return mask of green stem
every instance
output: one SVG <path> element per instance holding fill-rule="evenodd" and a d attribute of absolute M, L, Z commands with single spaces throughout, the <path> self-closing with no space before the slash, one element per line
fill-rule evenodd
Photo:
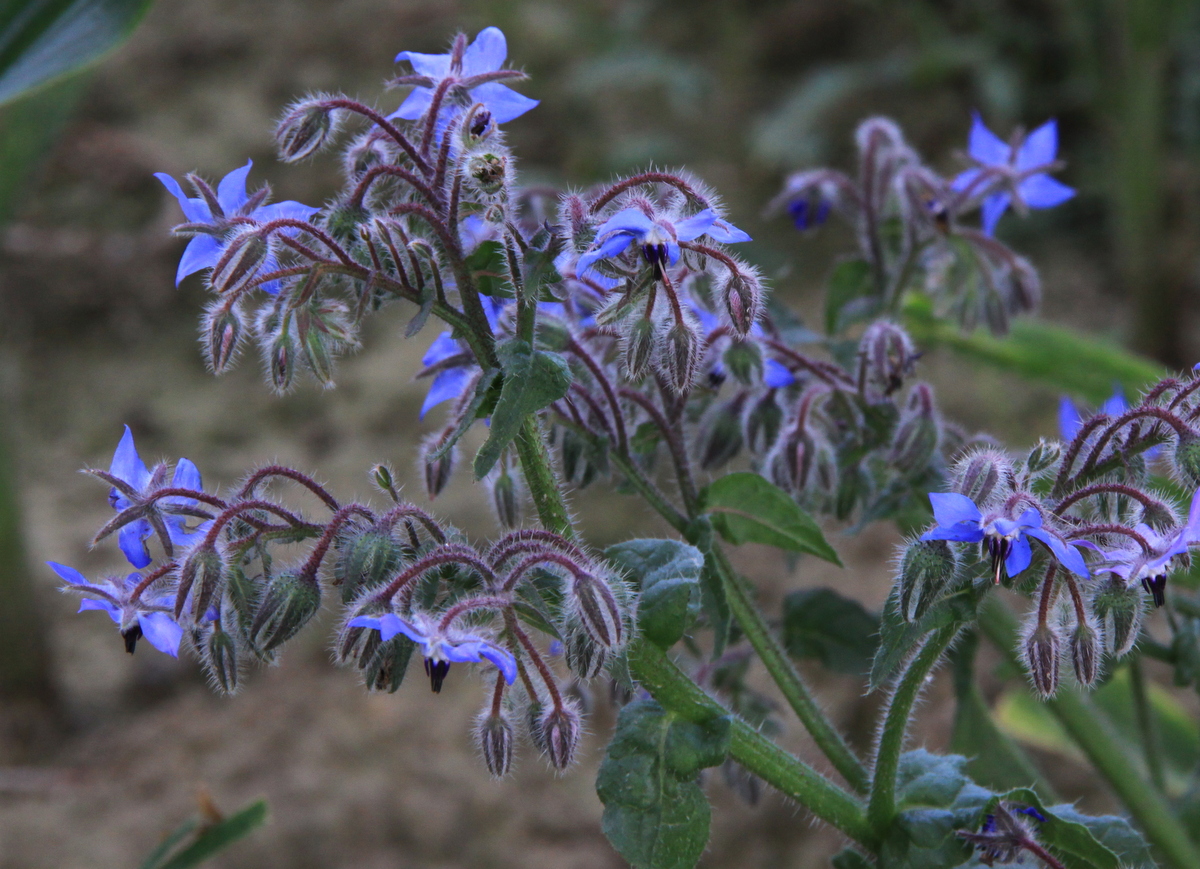
<path fill-rule="evenodd" d="M 1172 869 L 1194 869 L 1200 865 L 1200 854 L 1163 795 L 1146 782 L 1109 720 L 1088 696 L 1074 691 L 1062 690 L 1044 703 L 1089 759 L 1096 770 L 1117 794 L 1150 841 Z M 1017 623 L 1014 614 L 1002 604 L 994 601 L 981 611 L 980 628 L 1014 665 L 1021 666 L 1016 652 Z"/>
<path fill-rule="evenodd" d="M 610 455 L 610 460 L 625 477 L 628 481 L 675 530 L 682 534 L 686 533 L 688 526 L 688 520 L 679 510 L 674 507 L 651 481 L 647 479 L 631 458 L 614 450 Z"/>
<path fill-rule="evenodd" d="M 530 415 L 524 420 L 516 439 L 516 447 L 527 485 L 542 525 L 546 529 L 570 539 L 574 538 L 574 528 L 562 497 L 536 415 Z"/>
<path fill-rule="evenodd" d="M 1152 783 L 1159 791 L 1165 793 L 1165 780 L 1158 735 L 1154 723 L 1146 683 L 1138 655 L 1132 655 L 1129 660 L 1129 667 L 1136 720 L 1140 734 L 1145 763 Z"/>
<path fill-rule="evenodd" d="M 720 546 L 714 543 L 709 552 L 711 563 L 721 580 L 731 612 L 787 701 L 823 752 L 854 790 L 865 794 L 869 785 L 869 778 L 865 768 L 818 706 L 795 666 L 753 603 L 752 594 L 745 581 L 733 568 Z"/>
<path fill-rule="evenodd" d="M 857 842 L 870 847 L 875 841 L 861 802 L 828 780 L 802 761 L 788 754 L 740 718 L 733 716 L 730 755 L 748 770 Z M 698 722 L 707 721 L 714 715 L 728 715 L 728 711 L 703 691 L 674 664 L 661 649 L 643 638 L 630 643 L 628 658 L 631 669 L 641 683 L 663 707 L 684 718 Z"/>
<path fill-rule="evenodd" d="M 932 634 L 901 676 L 892 695 L 882 730 L 875 760 L 868 811 L 868 818 L 873 829 L 880 835 L 889 827 L 895 814 L 895 795 L 897 772 L 913 706 L 923 687 L 930 672 L 940 660 L 960 629 L 958 625 L 950 625 Z"/>

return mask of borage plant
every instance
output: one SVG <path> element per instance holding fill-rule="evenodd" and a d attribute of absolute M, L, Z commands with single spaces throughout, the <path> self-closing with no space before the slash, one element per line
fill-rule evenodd
<path fill-rule="evenodd" d="M 1149 601 L 1166 613 L 1172 644 L 1148 643 L 1182 672 L 1196 659 L 1200 603 L 1166 584 L 1200 538 L 1198 499 L 1186 516 L 1152 471 L 1169 466 L 1189 491 L 1200 483 L 1200 377 L 1166 378 L 1137 400 L 1087 417 L 1072 405 L 1066 432 L 1019 455 L 944 419 L 930 385 L 914 379 L 919 353 L 901 322 L 910 304 L 1000 333 L 1041 295 L 1036 268 L 992 234 L 1005 211 L 1058 205 L 1073 193 L 1057 180 L 1055 123 L 1004 143 L 976 119 L 965 172 L 948 179 L 924 164 L 892 121 L 871 118 L 857 130 L 858 174 L 819 169 L 792 176 L 776 204 L 805 229 L 838 214 L 853 225 L 860 249 L 832 273 L 823 338 L 767 299 L 762 277 L 735 252 L 747 240 L 706 185 L 684 172 L 650 171 L 558 198 L 520 188 L 501 127 L 538 104 L 508 87 L 525 76 L 507 67 L 504 34 L 492 27 L 438 55 L 401 52 L 409 95 L 390 116 L 344 96 L 313 95 L 287 108 L 276 134 L 283 160 L 299 161 L 341 140 L 345 187 L 321 210 L 246 190 L 249 163 L 218 183 L 158 176 L 185 212 L 176 233 L 190 238 L 177 275 L 203 272 L 214 297 L 203 315 L 202 346 L 218 375 L 256 344 L 273 390 L 291 390 L 302 373 L 330 387 L 338 354 L 357 345 L 362 319 L 393 301 L 412 305 L 411 338 L 433 317 L 445 324 L 422 360 L 431 385 L 421 415 L 442 404 L 447 412 L 420 452 L 427 495 L 433 499 L 462 464 L 460 440 L 481 419 L 488 435 L 466 470 L 485 487 L 502 529 L 496 540 L 479 542 L 400 496 L 386 465 L 371 471 L 385 506 L 341 501 L 300 470 L 266 465 L 223 494 L 206 491 L 192 462 L 146 467 L 127 429 L 108 470 L 93 469 L 116 511 L 95 539 L 115 534 L 133 571 L 94 583 L 65 565 L 51 565 L 87 608 L 109 613 L 132 653 L 141 637 L 167 654 L 194 653 L 221 692 L 238 689 L 250 662 L 271 662 L 325 604 L 341 606 L 335 659 L 358 670 L 369 690 L 397 691 L 416 651 L 436 692 L 459 664 L 479 664 L 490 684 L 474 731 L 490 773 L 506 775 L 518 740 L 530 741 L 558 771 L 571 767 L 583 722 L 569 680 L 612 679 L 622 708 L 597 781 L 608 839 L 636 867 L 691 867 L 704 851 L 710 818 L 699 773 L 719 765 L 743 793 L 765 782 L 846 836 L 835 866 L 942 867 L 1020 863 L 1053 867 L 1200 866 L 1200 858 L 1151 764 L 1149 778 L 1083 692 L 1135 656 Z M 898 552 L 896 586 L 881 617 L 828 590 L 796 592 L 786 599 L 782 637 L 756 604 L 756 589 L 732 567 L 725 545 L 753 541 L 839 563 L 812 515 L 851 526 L 893 520 L 911 535 Z M 1089 817 L 1060 804 L 1019 749 L 993 726 L 970 675 L 978 631 L 1008 652 L 1135 817 Z M 874 751 L 860 757 L 827 718 L 788 653 L 817 655 L 846 670 L 837 649 L 864 647 L 870 688 L 888 693 Z M 904 750 L 914 704 L 930 673 L 952 653 L 961 711 L 974 709 L 981 755 L 1004 754 L 1009 783 L 964 757 Z M 649 503 L 678 538 L 636 539 L 597 552 L 578 536 L 564 497 L 601 479 Z M 831 778 L 774 744 L 778 707 L 744 680 L 754 655 L 837 774 Z M 284 482 L 312 496 L 304 512 L 274 493 Z M 1033 601 L 1019 626 L 999 585 Z M 842 631 L 836 650 L 819 640 Z"/>

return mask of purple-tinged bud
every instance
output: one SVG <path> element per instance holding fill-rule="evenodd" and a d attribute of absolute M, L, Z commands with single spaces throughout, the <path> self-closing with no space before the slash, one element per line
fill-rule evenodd
<path fill-rule="evenodd" d="M 251 628 L 251 641 L 260 650 L 268 652 L 278 647 L 294 636 L 315 615 L 320 605 L 320 589 L 315 577 L 306 577 L 290 571 L 284 571 L 272 577 L 267 585 Z"/>
<path fill-rule="evenodd" d="M 203 646 L 200 650 L 202 663 L 214 687 L 226 694 L 233 694 L 238 690 L 240 679 L 240 664 L 237 640 L 218 625 L 209 630 Z"/>
<path fill-rule="evenodd" d="M 491 502 L 498 524 L 504 529 L 514 529 L 520 526 L 522 518 L 523 487 L 519 469 L 514 468 L 505 468 L 489 474 L 485 481 L 490 490 Z"/>
<path fill-rule="evenodd" d="M 690 323 L 676 321 L 666 333 L 659 348 L 656 361 L 669 386 L 679 395 L 684 395 L 690 391 L 694 382 L 699 358 L 700 340 Z"/>
<path fill-rule="evenodd" d="M 1025 463 L 1027 471 L 1032 475 L 1037 476 L 1048 472 L 1055 467 L 1061 458 L 1062 446 L 1060 442 L 1042 439 L 1030 451 Z"/>
<path fill-rule="evenodd" d="M 739 336 L 746 337 L 760 316 L 762 307 L 762 285 L 758 276 L 749 266 L 735 271 L 727 270 L 725 279 L 720 291 L 731 326 Z"/>
<path fill-rule="evenodd" d="M 776 401 L 773 389 L 767 392 L 748 409 L 744 422 L 745 440 L 750 450 L 756 454 L 761 454 L 769 450 L 778 437 L 783 421 L 783 412 Z"/>
<path fill-rule="evenodd" d="M 464 144 L 470 145 L 489 137 L 496 128 L 492 113 L 486 109 L 479 109 L 472 114 L 463 129 L 463 136 Z"/>
<path fill-rule="evenodd" d="M 405 676 L 409 662 L 416 647 L 413 641 L 403 636 L 398 636 L 386 642 L 378 641 L 378 631 L 368 630 L 375 638 L 375 642 L 370 647 L 374 652 L 367 657 L 365 645 L 360 669 L 366 686 L 369 691 L 380 691 L 388 693 L 395 693 L 401 685 Z"/>
<path fill-rule="evenodd" d="M 1025 627 L 1025 635 L 1020 652 L 1034 687 L 1045 699 L 1055 695 L 1059 682 L 1059 671 L 1062 643 L 1057 631 L 1049 623 L 1037 624 L 1035 618 L 1030 618 Z"/>
<path fill-rule="evenodd" d="M 505 189 L 508 172 L 508 160 L 505 155 L 492 152 L 483 152 L 471 156 L 467 159 L 464 171 L 464 180 L 471 186 L 486 196 L 495 196 Z"/>
<path fill-rule="evenodd" d="M 904 413 L 897 428 L 892 446 L 891 461 L 902 472 L 911 474 L 925 469 L 936 451 L 940 435 L 938 421 L 935 413 L 932 392 L 928 384 L 920 383 L 913 388 Z"/>
<path fill-rule="evenodd" d="M 561 771 L 569 767 L 574 760 L 581 732 L 581 718 L 575 706 L 568 701 L 559 707 L 550 706 L 541 717 L 538 723 L 541 746 L 546 756 L 554 767 Z"/>
<path fill-rule="evenodd" d="M 1103 627 L 1102 631 L 1105 650 L 1116 657 L 1122 657 L 1130 651 L 1138 637 L 1145 604 L 1142 594 L 1134 588 L 1127 588 L 1119 578 L 1114 577 L 1111 581 L 1098 585 L 1092 599 L 1092 610 Z"/>
<path fill-rule="evenodd" d="M 1007 496 L 1011 490 L 1014 478 L 1012 462 L 1005 454 L 997 450 L 985 449 L 967 455 L 957 463 L 951 475 L 951 490 L 969 498 L 981 507 L 991 501 L 999 500 Z"/>
<path fill-rule="evenodd" d="M 1175 446 L 1172 458 L 1177 473 L 1183 482 L 1193 488 L 1200 487 L 1200 436 L 1190 431 L 1187 434 L 1180 436 Z"/>
<path fill-rule="evenodd" d="M 479 718 L 475 733 L 476 739 L 488 770 L 493 777 L 502 778 L 507 775 L 511 768 L 513 756 L 513 730 L 506 713 L 494 714 L 488 709 Z"/>
<path fill-rule="evenodd" d="M 174 607 L 175 619 L 181 617 L 190 595 L 191 601 L 191 618 L 199 623 L 222 587 L 225 570 L 225 559 L 215 546 L 203 541 L 190 550 L 180 566 L 178 587 Z"/>
<path fill-rule="evenodd" d="M 1011 308 L 1015 313 L 1034 311 L 1039 307 L 1042 294 L 1039 274 L 1030 261 L 1024 257 L 1015 256 L 1010 264 Z"/>
<path fill-rule="evenodd" d="M 420 449 L 420 464 L 426 492 L 430 500 L 434 500 L 443 490 L 451 478 L 458 456 L 458 447 L 456 446 L 438 456 L 443 440 L 449 434 L 445 433 L 428 436 L 422 443 Z"/>
<path fill-rule="evenodd" d="M 743 446 L 742 423 L 742 409 L 746 401 L 746 395 L 742 393 L 729 401 L 717 404 L 707 416 L 700 435 L 700 465 L 705 470 L 711 470 L 720 467 L 737 455 Z"/>
<path fill-rule="evenodd" d="M 623 607 L 610 584 L 599 577 L 590 575 L 574 578 L 570 587 L 574 603 L 574 607 L 584 631 L 599 645 L 610 650 L 620 647 L 625 639 Z"/>
<path fill-rule="evenodd" d="M 299 101 L 288 109 L 278 126 L 275 134 L 281 159 L 286 162 L 296 162 L 316 153 L 331 141 L 340 128 L 342 111 L 321 105 L 322 98 Z"/>
<path fill-rule="evenodd" d="M 239 352 L 245 332 L 244 317 L 242 307 L 239 303 L 229 304 L 227 300 L 210 305 L 206 310 L 202 323 L 202 343 L 206 358 L 214 374 L 222 374 L 228 369 Z"/>
<path fill-rule="evenodd" d="M 333 584 L 340 586 L 343 602 L 348 603 L 364 588 L 373 588 L 388 580 L 401 565 L 403 557 L 400 545 L 387 531 L 372 528 L 348 535 L 339 542 L 339 551 L 333 567 Z"/>
<path fill-rule="evenodd" d="M 897 579 L 900 611 L 906 621 L 911 622 L 918 620 L 941 595 L 957 574 L 958 564 L 954 551 L 945 541 L 932 541 L 918 540 L 907 544 L 901 557 Z"/>
<path fill-rule="evenodd" d="M 983 306 L 984 321 L 990 333 L 996 336 L 1004 336 L 1009 332 L 1011 318 L 1006 300 L 997 293 L 989 292 L 983 298 Z M 993 270 L 994 275 L 993 282 L 1004 279 L 1002 275 L 994 273 L 1000 270 Z M 989 268 L 985 263 L 982 268 Z"/>
<path fill-rule="evenodd" d="M 860 380 L 873 386 L 886 397 L 900 389 L 906 377 L 911 373 L 917 357 L 914 345 L 905 331 L 897 324 L 886 321 L 877 321 L 866 330 L 859 344 L 860 370 Z"/>
<path fill-rule="evenodd" d="M 279 394 L 285 394 L 293 384 L 295 372 L 295 353 L 289 333 L 282 329 L 274 334 L 265 336 L 262 345 L 271 386 Z"/>
<path fill-rule="evenodd" d="M 628 331 L 623 338 L 624 356 L 627 380 L 636 381 L 641 379 L 653 355 L 656 339 L 656 330 L 654 322 L 649 318 L 637 318 L 631 323 Z"/>
<path fill-rule="evenodd" d="M 599 675 L 607 662 L 607 653 L 604 647 L 594 641 L 585 630 L 573 630 L 568 633 L 564 643 L 564 658 L 570 670 L 582 679 L 590 679 Z"/>
<path fill-rule="evenodd" d="M 209 280 L 213 290 L 220 294 L 229 294 L 243 289 L 254 279 L 261 267 L 272 254 L 273 240 L 266 237 L 255 228 L 246 228 L 234 233 L 226 245 L 224 251 L 212 271 Z"/>
<path fill-rule="evenodd" d="M 330 388 L 334 386 L 333 377 L 333 355 L 330 338 L 327 333 L 306 323 L 307 328 L 300 328 L 300 344 L 305 365 L 314 378 L 325 388 Z"/>
<path fill-rule="evenodd" d="M 1080 685 L 1091 688 L 1099 676 L 1102 653 L 1101 640 L 1098 632 L 1090 622 L 1085 621 L 1077 625 L 1071 637 L 1071 646 L 1072 660 L 1075 676 Z"/>

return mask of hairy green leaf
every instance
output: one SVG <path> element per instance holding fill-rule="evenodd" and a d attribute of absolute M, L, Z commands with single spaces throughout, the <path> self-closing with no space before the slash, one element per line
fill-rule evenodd
<path fill-rule="evenodd" d="M 666 650 L 682 637 L 687 628 L 704 564 L 704 555 L 694 547 L 674 540 L 638 539 L 618 544 L 607 549 L 605 555 L 608 561 L 639 583 L 641 591 L 638 608 L 638 622 L 641 634 Z"/>
<path fill-rule="evenodd" d="M 796 590 L 785 597 L 783 607 L 783 637 L 785 648 L 792 657 L 816 659 L 830 670 L 861 676 L 869 670 L 878 644 L 879 616 L 870 613 L 856 601 L 842 596 L 830 588 Z"/>
<path fill-rule="evenodd" d="M 736 472 L 717 479 L 700 494 L 704 507 L 711 514 L 714 527 L 728 541 L 735 544 L 750 542 L 763 543 L 787 550 L 811 554 L 841 566 L 837 553 L 829 544 L 815 522 L 788 494 L 756 473 Z"/>

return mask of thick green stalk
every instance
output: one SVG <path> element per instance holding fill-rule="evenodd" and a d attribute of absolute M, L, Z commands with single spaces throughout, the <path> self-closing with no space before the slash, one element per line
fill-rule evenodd
<path fill-rule="evenodd" d="M 959 630 L 959 626 L 953 625 L 943 628 L 933 634 L 910 663 L 899 680 L 892 695 L 882 730 L 875 760 L 868 810 L 868 818 L 874 831 L 880 836 L 891 824 L 895 813 L 895 793 L 897 773 L 913 706 L 923 687 L 930 672 L 940 660 Z"/>
<path fill-rule="evenodd" d="M 854 840 L 869 847 L 874 840 L 861 802 L 828 780 L 802 761 L 784 751 L 740 718 L 733 717 L 730 754 L 744 767 Z M 664 708 L 689 720 L 706 721 L 714 715 L 727 715 L 728 711 L 703 691 L 674 664 L 661 649 L 644 639 L 636 639 L 629 646 L 628 657 L 631 669 L 641 683 Z"/>
<path fill-rule="evenodd" d="M 530 415 L 524 421 L 516 439 L 516 447 L 528 487 L 541 523 L 545 529 L 561 535 L 569 539 L 574 537 L 573 525 L 564 503 L 536 415 Z"/>
<path fill-rule="evenodd" d="M 754 604 L 745 580 L 733 569 L 719 545 L 714 544 L 710 551 L 711 560 L 721 580 L 731 612 L 787 701 L 825 755 L 854 790 L 864 794 L 869 786 L 869 778 L 865 768 L 817 704 L 796 668 Z"/>
<path fill-rule="evenodd" d="M 1167 865 L 1176 869 L 1193 869 L 1200 866 L 1200 851 L 1190 839 L 1164 796 L 1143 779 L 1125 744 L 1103 712 L 1084 694 L 1074 691 L 1060 690 L 1046 705 L 1089 759 L 1096 770 L 1117 794 L 1153 846 L 1157 848 Z M 981 611 L 980 628 L 1015 665 L 1020 666 L 1016 648 L 1017 624 L 1014 614 L 1001 603 L 994 601 Z"/>

